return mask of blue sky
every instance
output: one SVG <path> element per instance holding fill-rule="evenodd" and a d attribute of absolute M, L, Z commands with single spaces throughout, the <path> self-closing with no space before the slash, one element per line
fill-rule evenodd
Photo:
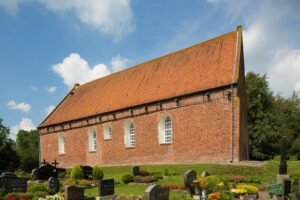
<path fill-rule="evenodd" d="M 31 130 L 35 128 L 59 102 L 76 82 L 83 83 L 109 74 L 148 60 L 206 40 L 219 35 L 235 30 L 237 25 L 243 25 L 243 30 L 246 71 L 253 71 L 259 73 L 267 73 L 272 90 L 285 96 L 290 96 L 294 90 L 300 90 L 300 1 L 294 0 L 281 1 L 277 0 L 255 0 L 251 1 L 229 0 L 184 0 L 154 0 L 150 1 L 142 0 L 0 0 L 0 67 L 1 71 L 0 88 L 0 117 L 4 119 L 4 124 L 11 129 L 12 139 L 19 129 Z"/>

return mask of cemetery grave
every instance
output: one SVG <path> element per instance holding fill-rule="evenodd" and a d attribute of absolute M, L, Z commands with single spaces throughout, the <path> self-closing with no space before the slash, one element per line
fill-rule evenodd
<path fill-rule="evenodd" d="M 297 161 L 290 162 L 285 160 L 285 155 L 281 155 L 281 162 L 268 161 L 262 166 L 248 166 L 213 164 L 197 164 L 175 165 L 154 165 L 107 167 L 97 167 L 101 170 L 102 176 L 102 180 L 93 180 L 90 174 L 91 170 L 80 170 L 80 175 L 78 179 L 72 179 L 67 176 L 63 178 L 51 177 L 46 180 L 23 182 L 23 189 L 27 183 L 27 188 L 22 190 L 13 190 L 20 192 L 28 192 L 20 194 L 32 199 L 38 194 L 43 198 L 48 195 L 57 195 L 61 198 L 72 200 L 72 194 L 77 194 L 85 199 L 101 199 L 114 198 L 126 200 L 127 199 L 149 199 L 153 198 L 170 199 L 200 199 L 203 195 L 207 199 L 211 199 L 227 192 L 234 196 L 231 198 L 258 199 L 270 199 L 269 192 L 269 184 L 272 180 L 276 187 L 281 184 L 281 188 L 279 192 L 283 195 L 291 192 L 293 199 L 299 199 L 299 187 L 298 180 L 300 172 L 300 163 Z M 161 177 L 154 182 L 150 183 L 135 183 L 123 184 L 122 177 L 127 174 L 133 177 L 132 182 L 137 177 Z M 12 177 L 21 181 L 23 179 L 12 174 L 7 173 L 2 177 Z M 262 193 L 257 197 L 257 187 Z M 15 184 L 16 189 L 21 185 Z M 222 187 L 217 190 L 213 187 Z M 53 170 L 48 170 L 51 175 Z M 282 184 L 277 181 L 282 179 Z M 275 198 L 280 199 L 280 194 Z M 71 171 L 67 170 L 69 175 Z M 10 194 L 11 190 L 6 192 Z M 21 198 L 14 198 L 18 200 Z M 286 176 L 288 172 L 289 176 Z"/>

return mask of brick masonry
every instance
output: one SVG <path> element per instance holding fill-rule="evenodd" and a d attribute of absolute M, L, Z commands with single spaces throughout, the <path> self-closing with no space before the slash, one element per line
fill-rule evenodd
<path fill-rule="evenodd" d="M 129 110 L 125 110 L 121 112 L 108 114 L 99 118 L 84 119 L 52 128 L 39 128 L 40 136 L 41 154 L 40 159 L 45 159 L 52 162 L 55 158 L 60 164 L 59 167 L 71 167 L 78 164 L 83 165 L 114 165 L 129 164 L 152 163 L 181 163 L 207 161 L 238 161 L 247 159 L 248 145 L 248 140 L 246 126 L 245 99 L 245 86 L 243 76 L 240 76 L 239 82 L 233 86 L 233 112 L 230 98 L 228 98 L 228 93 L 231 92 L 231 87 L 225 87 L 210 91 L 210 102 L 207 97 L 207 92 L 197 94 L 179 99 L 162 102 L 161 105 L 156 104 L 144 106 Z M 171 144 L 159 144 L 158 131 L 158 125 L 160 118 L 164 114 L 169 115 L 172 121 L 173 139 Z M 124 142 L 124 125 L 128 119 L 134 122 L 136 137 L 136 146 L 133 148 L 126 148 Z M 88 128 L 95 127 L 97 134 L 97 147 L 95 152 L 89 152 L 88 141 Z M 58 133 L 64 132 L 65 142 L 65 154 L 61 155 L 58 154 Z M 103 128 L 106 124 L 110 124 L 112 128 L 112 140 L 104 140 Z M 232 127 L 233 129 L 233 143 L 231 139 Z M 242 69 L 239 73 L 244 73 Z M 234 120 L 233 127 L 231 121 Z"/>

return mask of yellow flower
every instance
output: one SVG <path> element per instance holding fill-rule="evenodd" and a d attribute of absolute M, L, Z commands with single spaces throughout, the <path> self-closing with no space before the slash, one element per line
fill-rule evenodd
<path fill-rule="evenodd" d="M 223 184 L 225 183 L 222 182 L 218 183 L 219 188 L 220 187 L 223 187 L 225 185 Z"/>
<path fill-rule="evenodd" d="M 236 189 L 236 192 L 234 193 L 239 194 L 244 194 L 248 192 L 244 189 L 238 189 L 240 188 Z"/>

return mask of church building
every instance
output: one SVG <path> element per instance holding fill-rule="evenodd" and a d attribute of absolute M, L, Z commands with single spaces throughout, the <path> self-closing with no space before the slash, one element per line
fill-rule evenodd
<path fill-rule="evenodd" d="M 39 126 L 40 160 L 45 160 L 49 162 L 58 161 L 60 167 L 71 167 L 75 165 L 120 165 L 164 163 L 194 163 L 208 161 L 236 162 L 248 159 L 248 144 L 245 79 L 242 29 L 239 25 L 236 30 L 198 44 L 126 69 L 81 85 L 77 84 L 73 88 L 45 120 Z"/>

